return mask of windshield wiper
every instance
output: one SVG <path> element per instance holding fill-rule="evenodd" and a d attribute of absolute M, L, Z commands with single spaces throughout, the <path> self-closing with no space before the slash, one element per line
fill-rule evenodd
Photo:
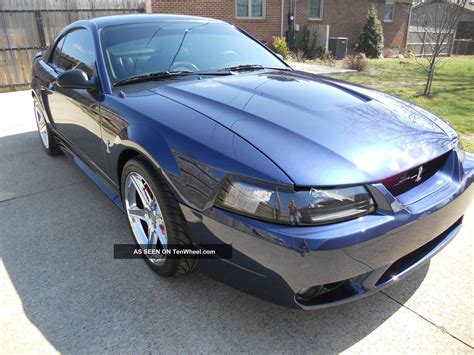
<path fill-rule="evenodd" d="M 124 79 L 120 80 L 113 84 L 114 87 L 133 83 L 150 81 L 154 80 L 165 79 L 173 77 L 183 76 L 193 74 L 193 72 L 189 71 L 164 71 L 160 72 L 156 72 L 134 76 Z"/>
<path fill-rule="evenodd" d="M 216 71 L 164 71 L 160 72 L 157 72 L 139 75 L 120 80 L 113 84 L 114 87 L 134 83 L 165 79 L 176 77 L 194 75 L 210 75 L 208 76 L 217 75 L 221 76 L 224 75 L 230 75 L 230 72 Z"/>
<path fill-rule="evenodd" d="M 281 67 L 275 67 L 265 66 L 258 64 L 246 64 L 242 65 L 239 65 L 226 67 L 218 71 L 227 71 L 231 72 L 244 71 L 250 71 L 267 69 L 278 70 L 290 70 L 289 68 Z"/>
<path fill-rule="evenodd" d="M 124 79 L 120 80 L 113 84 L 114 87 L 135 83 L 142 82 L 165 79 L 176 77 L 192 75 L 230 75 L 234 72 L 241 71 L 248 71 L 268 69 L 275 70 L 282 70 L 286 71 L 292 69 L 281 67 L 274 67 L 264 66 L 257 64 L 248 64 L 246 65 L 239 65 L 227 67 L 216 71 L 166 71 L 156 72 L 134 76 Z"/>

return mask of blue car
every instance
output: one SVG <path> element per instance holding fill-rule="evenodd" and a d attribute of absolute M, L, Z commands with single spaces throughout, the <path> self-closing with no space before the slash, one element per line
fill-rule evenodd
<path fill-rule="evenodd" d="M 146 253 L 142 255 L 152 269 L 162 276 L 183 275 L 198 268 L 215 279 L 262 298 L 286 306 L 309 310 L 348 302 L 381 290 L 419 267 L 450 242 L 462 226 L 462 218 L 473 196 L 474 156 L 463 151 L 458 135 L 449 124 L 418 106 L 381 92 L 340 81 L 293 70 L 276 54 L 242 30 L 224 22 L 206 18 L 172 15 L 127 15 L 78 21 L 65 28 L 50 47 L 35 56 L 33 65 L 32 94 L 39 135 L 44 149 L 50 155 L 65 153 L 126 213 L 133 241 L 145 250 L 164 250 L 171 246 L 204 250 L 209 246 L 232 246 L 231 257 L 218 253 L 206 259 L 192 253 L 175 255 Z"/>

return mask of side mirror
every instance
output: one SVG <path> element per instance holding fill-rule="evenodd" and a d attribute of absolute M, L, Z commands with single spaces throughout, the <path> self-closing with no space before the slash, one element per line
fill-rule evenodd
<path fill-rule="evenodd" d="M 92 79 L 90 81 L 87 75 L 83 70 L 79 69 L 73 69 L 65 72 L 61 74 L 57 77 L 57 85 L 62 88 L 81 89 L 92 89 L 96 87 L 96 80 Z"/>

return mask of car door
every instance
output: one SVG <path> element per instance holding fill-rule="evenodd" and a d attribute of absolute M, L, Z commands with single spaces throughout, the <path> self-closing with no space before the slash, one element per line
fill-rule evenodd
<path fill-rule="evenodd" d="M 100 93 L 99 87 L 94 90 L 62 88 L 57 85 L 55 81 L 60 74 L 70 69 L 81 69 L 87 74 L 88 78 L 97 77 L 95 62 L 96 56 L 91 36 L 88 30 L 84 28 L 78 28 L 69 32 L 58 42 L 51 59 L 50 64 L 58 75 L 48 84 L 48 101 L 52 124 L 56 131 L 76 154 L 94 168 L 99 168 L 101 173 L 106 171 L 101 132 L 99 105 Z"/>

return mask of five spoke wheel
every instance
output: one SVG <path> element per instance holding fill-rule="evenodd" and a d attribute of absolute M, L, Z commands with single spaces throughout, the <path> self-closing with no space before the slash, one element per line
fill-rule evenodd
<path fill-rule="evenodd" d="M 146 248 L 163 248 L 167 246 L 168 240 L 164 219 L 157 199 L 152 190 L 150 185 L 143 176 L 136 172 L 131 172 L 126 176 L 124 196 L 126 212 L 128 216 L 134 237 L 139 245 Z M 165 263 L 165 256 L 160 255 L 157 257 L 153 256 L 150 261 L 158 265 Z"/>
<path fill-rule="evenodd" d="M 34 106 L 35 116 L 38 129 L 42 142 L 45 148 L 48 149 L 49 147 L 49 140 L 47 124 L 45 118 L 41 109 L 39 106 L 39 104 L 35 99 Z"/>

